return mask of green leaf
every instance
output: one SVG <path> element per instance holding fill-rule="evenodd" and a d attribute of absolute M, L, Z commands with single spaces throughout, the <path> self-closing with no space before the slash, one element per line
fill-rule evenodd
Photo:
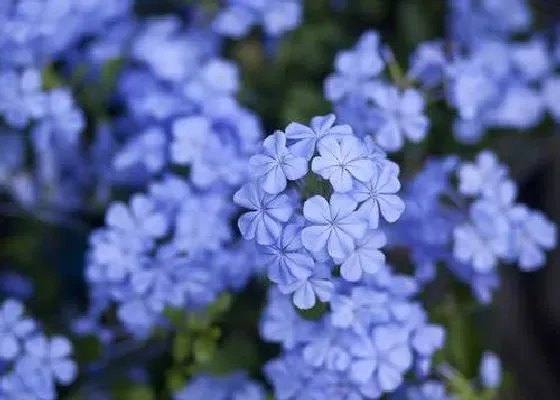
<path fill-rule="evenodd" d="M 203 336 L 196 339 L 193 346 L 193 352 L 195 360 L 200 363 L 204 364 L 209 362 L 214 356 L 217 347 L 217 343 L 212 337 Z"/>
<path fill-rule="evenodd" d="M 176 335 L 173 341 L 172 350 L 172 354 L 174 361 L 178 363 L 182 363 L 189 355 L 191 350 L 191 339 L 188 333 L 184 332 L 180 332 L 176 334 Z"/>
<path fill-rule="evenodd" d="M 173 369 L 168 371 L 166 377 L 166 381 L 167 387 L 170 392 L 174 392 L 183 387 L 186 383 L 187 379 L 183 373 L 178 369 Z"/>
<path fill-rule="evenodd" d="M 228 337 L 220 347 L 210 362 L 202 367 L 201 370 L 214 374 L 226 374 L 241 369 L 250 370 L 259 368 L 259 355 L 256 343 L 241 332 Z"/>
<path fill-rule="evenodd" d="M 475 390 L 468 380 L 458 373 L 457 375 L 452 378 L 448 380 L 451 392 L 456 395 L 462 400 L 481 400 L 477 394 Z"/>
<path fill-rule="evenodd" d="M 51 63 L 44 68 L 43 73 L 43 89 L 47 90 L 63 86 L 64 83 L 62 79 L 55 70 Z"/>
<path fill-rule="evenodd" d="M 146 386 L 133 386 L 124 390 L 124 393 L 118 395 L 118 399 L 129 400 L 155 400 L 155 395 L 153 391 L 150 387 Z"/>
<path fill-rule="evenodd" d="M 308 310 L 303 310 L 296 308 L 297 311 L 299 315 L 306 319 L 311 320 L 316 320 L 322 317 L 328 310 L 328 304 L 323 302 L 317 301 L 314 307 Z"/>
<path fill-rule="evenodd" d="M 209 306 L 207 312 L 211 318 L 213 317 L 217 317 L 226 312 L 230 309 L 232 302 L 232 296 L 228 293 L 224 293 L 213 303 Z"/>
<path fill-rule="evenodd" d="M 185 311 L 182 309 L 167 308 L 164 310 L 164 314 L 169 321 L 176 327 L 182 327 L 185 325 L 187 318 Z"/>

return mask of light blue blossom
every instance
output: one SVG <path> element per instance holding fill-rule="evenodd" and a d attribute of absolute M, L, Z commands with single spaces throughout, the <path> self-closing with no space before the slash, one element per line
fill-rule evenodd
<path fill-rule="evenodd" d="M 339 140 L 332 138 L 325 139 L 318 147 L 320 155 L 315 157 L 312 162 L 312 171 L 329 180 L 334 190 L 342 193 L 350 191 L 352 188 L 354 179 L 363 182 L 370 180 L 374 172 L 374 166 L 371 160 L 367 156 L 366 149 L 361 141 L 353 137 L 345 137 Z"/>
<path fill-rule="evenodd" d="M 355 243 L 365 235 L 367 228 L 367 222 L 359 218 L 355 211 L 357 203 L 347 196 L 338 194 L 333 194 L 329 203 L 322 196 L 315 196 L 305 201 L 303 209 L 303 215 L 310 224 L 302 230 L 302 241 L 305 248 L 313 252 L 318 252 L 326 247 L 330 255 L 336 259 L 342 259 L 350 254 L 355 247 Z"/>
<path fill-rule="evenodd" d="M 412 360 L 412 354 L 407 344 L 408 338 L 407 332 L 396 326 L 381 326 L 373 329 L 371 336 L 361 339 L 364 341 L 356 341 L 351 348 L 353 353 L 354 359 L 352 363 L 351 372 L 352 379 L 358 382 L 364 383 L 373 378 L 376 384 L 382 391 L 389 392 L 393 391 L 399 387 L 403 380 L 405 371 L 411 366 Z M 370 344 L 366 347 L 362 347 L 366 343 Z M 368 347 L 370 350 L 365 352 Z"/>
<path fill-rule="evenodd" d="M 243 237 L 248 240 L 255 239 L 260 245 L 268 245 L 272 244 L 280 237 L 281 231 L 281 224 L 287 222 L 291 216 L 294 210 L 291 200 L 286 194 L 274 195 L 268 194 L 255 183 L 248 183 L 235 193 L 234 198 L 235 203 L 245 208 L 253 210 L 244 214 L 239 218 L 238 225 Z"/>
<path fill-rule="evenodd" d="M 174 121 L 172 129 L 173 139 L 170 152 L 172 161 L 180 165 L 188 165 L 194 162 L 205 150 L 205 146 L 211 134 L 211 125 L 210 120 L 202 116 L 191 116 L 178 119 Z"/>
<path fill-rule="evenodd" d="M 238 38 L 242 37 L 248 34 L 253 25 L 262 25 L 266 34 L 271 36 L 276 37 L 294 29 L 300 23 L 302 15 L 302 11 L 300 2 L 296 0 L 273 0 L 268 2 L 263 0 L 228 0 L 227 6 L 222 9 L 213 23 L 213 28 L 219 33 L 223 35 Z"/>
<path fill-rule="evenodd" d="M 511 220 L 512 225 L 511 238 L 511 253 L 508 258 L 518 259 L 519 266 L 522 271 L 533 271 L 545 265 L 546 258 L 544 250 L 553 250 L 557 242 L 557 227 L 547 219 L 541 212 L 529 210 L 524 206 L 520 205 L 511 211 Z"/>
<path fill-rule="evenodd" d="M 311 274 L 302 277 L 292 283 L 285 285 L 281 284 L 278 286 L 280 291 L 285 294 L 293 293 L 293 301 L 296 306 L 301 309 L 310 309 L 315 305 L 317 298 L 323 302 L 328 302 L 331 298 L 334 289 L 334 285 L 332 281 L 330 267 L 324 264 L 316 264 Z"/>
<path fill-rule="evenodd" d="M 459 191 L 465 195 L 474 196 L 478 195 L 486 191 L 492 190 L 497 184 L 505 178 L 508 172 L 507 168 L 503 165 L 499 163 L 495 154 L 489 151 L 483 151 L 476 156 L 475 163 L 463 163 L 459 169 L 458 173 L 459 183 Z"/>
<path fill-rule="evenodd" d="M 249 159 L 250 171 L 253 176 L 262 180 L 261 184 L 264 191 L 270 194 L 276 194 L 285 190 L 287 184 L 287 180 L 296 180 L 305 176 L 308 170 L 307 160 L 303 157 L 295 156 L 289 152 L 286 146 L 286 135 L 282 132 L 277 132 L 266 138 L 263 145 L 264 153 L 255 155 Z"/>
<path fill-rule="evenodd" d="M 390 400 L 453 400 L 456 398 L 448 394 L 447 393 L 445 385 L 441 382 L 433 380 L 429 380 L 419 385 L 406 385 L 395 394 Z"/>
<path fill-rule="evenodd" d="M 131 238 L 139 235 L 149 239 L 156 239 L 162 237 L 167 231 L 168 227 L 167 220 L 163 214 L 158 210 L 155 202 L 150 198 L 142 194 L 135 194 L 129 202 L 129 208 L 124 203 L 118 202 L 111 204 L 107 212 L 106 218 L 106 222 L 109 227 L 130 234 Z"/>
<path fill-rule="evenodd" d="M 407 89 L 401 94 L 396 87 L 387 85 L 383 86 L 379 85 L 372 94 L 372 98 L 375 104 L 374 110 L 378 121 L 375 136 L 377 143 L 384 149 L 392 152 L 400 150 L 404 144 L 404 137 L 408 138 L 411 142 L 418 143 L 424 139 L 428 131 L 429 125 L 429 121 L 424 112 L 424 100 L 421 94 L 414 89 Z"/>
<path fill-rule="evenodd" d="M 3 302 L 0 308 L 0 360 L 13 360 L 19 355 L 22 349 L 22 341 L 34 331 L 36 326 L 34 322 L 23 315 L 24 307 L 19 301 L 8 299 Z"/>
<path fill-rule="evenodd" d="M 341 264 L 340 273 L 343 278 L 350 282 L 356 282 L 362 277 L 362 273 L 374 274 L 380 270 L 385 264 L 385 256 L 380 250 L 386 243 L 386 238 L 382 231 L 369 231 L 364 237 L 357 242 L 356 247 L 348 258 Z"/>
<path fill-rule="evenodd" d="M 55 336 L 49 339 L 42 335 L 38 335 L 29 339 L 25 343 L 25 348 L 26 356 L 40 361 L 43 369 L 49 373 L 57 382 L 66 385 L 70 384 L 76 376 L 77 372 L 77 364 L 69 358 L 72 352 L 72 346 L 70 341 L 64 337 L 59 336 Z"/>
<path fill-rule="evenodd" d="M 297 345 L 306 341 L 313 330 L 313 325 L 308 322 L 302 321 L 300 316 L 296 311 L 293 306 L 292 300 L 288 296 L 281 293 L 277 290 L 269 290 L 268 297 L 268 301 L 261 320 L 260 331 L 262 338 L 268 341 L 276 343 L 281 343 L 284 348 L 288 349 L 292 349 Z"/>
<path fill-rule="evenodd" d="M 496 388 L 501 385 L 502 377 L 502 372 L 501 361 L 495 353 L 488 351 L 483 353 L 480 366 L 480 378 L 482 386 L 486 388 Z"/>
<path fill-rule="evenodd" d="M 265 396 L 264 389 L 257 383 L 249 379 L 244 372 L 239 371 L 225 376 L 211 376 L 203 374 L 194 375 L 185 387 L 177 391 L 173 396 L 173 400 L 207 399 L 208 400 L 264 400 Z"/>
<path fill-rule="evenodd" d="M 556 121 L 558 123 L 560 123 L 560 75 L 555 75 L 544 82 L 543 93 L 543 101 L 549 112 Z"/>
<path fill-rule="evenodd" d="M 290 149 L 294 154 L 302 156 L 309 160 L 313 157 L 317 146 L 326 138 L 341 138 L 345 136 L 352 135 L 352 128 L 348 125 L 334 125 L 336 117 L 332 114 L 324 116 L 317 116 L 312 119 L 310 126 L 306 126 L 299 123 L 292 122 L 286 127 L 285 131 L 287 139 L 291 142 Z"/>
<path fill-rule="evenodd" d="M 113 161 L 114 168 L 119 171 L 130 168 L 137 165 L 141 165 L 151 174 L 159 173 L 165 165 L 167 160 L 166 149 L 167 151 L 167 138 L 164 131 L 158 127 L 153 127 L 147 129 L 142 133 L 127 143 L 122 150 L 117 153 Z"/>
<path fill-rule="evenodd" d="M 304 249 L 301 238 L 301 228 L 295 224 L 288 224 L 283 230 L 276 244 L 264 247 L 261 251 L 263 258 L 267 265 L 269 279 L 274 282 L 280 285 L 289 285 L 306 278 L 312 274 L 315 263 L 313 257 Z"/>
<path fill-rule="evenodd" d="M 379 214 L 388 222 L 395 222 L 401 215 L 405 208 L 405 204 L 396 193 L 400 190 L 401 185 L 398 179 L 398 167 L 391 163 L 384 163 L 374 168 L 372 177 L 368 181 L 362 182 L 358 181 L 354 181 L 354 187 L 350 195 L 360 204 L 358 210 L 368 221 L 370 228 L 375 229 L 379 226 Z"/>
<path fill-rule="evenodd" d="M 385 62 L 381 55 L 379 34 L 374 31 L 368 31 L 361 36 L 358 42 L 353 49 L 344 51 L 337 54 L 335 61 L 335 73 L 327 78 L 325 82 L 325 97 L 331 101 L 337 103 L 347 97 L 360 96 L 365 94 L 368 82 L 377 77 L 385 67 Z"/>

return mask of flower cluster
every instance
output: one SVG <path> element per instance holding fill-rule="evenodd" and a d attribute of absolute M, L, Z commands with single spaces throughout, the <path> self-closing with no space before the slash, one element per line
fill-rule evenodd
<path fill-rule="evenodd" d="M 226 6 L 219 13 L 213 23 L 215 31 L 225 36 L 237 38 L 247 35 L 252 27 L 256 25 L 261 25 L 265 33 L 269 36 L 274 38 L 294 29 L 301 23 L 302 13 L 302 6 L 299 0 L 228 0 Z"/>
<path fill-rule="evenodd" d="M 470 284 L 476 299 L 485 303 L 491 300 L 493 291 L 499 284 L 497 269 L 499 263 L 517 263 L 522 271 L 533 271 L 543 266 L 545 261 L 545 250 L 553 249 L 557 241 L 556 227 L 541 212 L 528 209 L 525 205 L 516 203 L 517 187 L 508 176 L 508 168 L 499 163 L 495 155 L 487 150 L 478 155 L 474 163 L 469 162 L 461 163 L 455 156 L 432 161 L 426 165 L 425 169 L 406 185 L 405 196 L 407 207 L 402 219 L 397 223 L 390 234 L 389 245 L 410 247 L 411 257 L 416 267 L 416 276 L 420 281 L 429 282 L 435 277 L 437 262 L 443 262 L 461 280 Z M 457 187 L 452 183 L 457 180 Z"/>
<path fill-rule="evenodd" d="M 72 351 L 72 346 L 69 340 L 61 336 L 47 337 L 33 320 L 24 315 L 24 306 L 18 301 L 9 299 L 0 304 L 0 397 L 4 399 L 34 399 L 55 400 L 56 396 L 56 385 L 69 385 L 75 379 L 77 372 L 77 366 L 70 358 Z"/>
<path fill-rule="evenodd" d="M 412 299 L 419 288 L 412 278 L 395 274 L 387 265 L 381 271 L 357 284 L 350 284 L 338 278 L 335 282 L 336 289 L 331 301 L 331 311 L 324 315 L 318 320 L 306 320 L 296 313 L 286 296 L 273 289 L 270 293 L 268 305 L 264 313 L 261 329 L 263 339 L 283 344 L 284 352 L 280 357 L 269 362 L 265 367 L 265 373 L 275 389 L 276 398 L 280 400 L 330 397 L 344 399 L 376 399 L 401 387 L 406 374 L 413 370 L 421 379 L 429 374 L 432 356 L 443 345 L 444 331 L 442 326 L 428 324 L 426 313 L 420 304 Z"/>
<path fill-rule="evenodd" d="M 235 64 L 217 57 L 219 46 L 216 36 L 211 32 L 193 27 L 191 31 L 185 30 L 180 20 L 173 17 L 162 17 L 147 22 L 132 41 L 130 65 L 124 67 L 118 82 L 120 100 L 127 109 L 126 118 L 120 121 L 132 133 L 116 142 L 112 166 L 121 184 L 142 183 L 159 176 L 171 167 L 188 168 L 191 182 L 198 187 L 206 189 L 219 184 L 239 185 L 247 174 L 247 161 L 261 135 L 260 123 L 254 114 L 239 105 L 235 98 L 239 84 L 238 72 Z M 113 130 L 121 130 L 116 125 Z"/>
<path fill-rule="evenodd" d="M 193 377 L 187 386 L 176 392 L 173 399 L 176 400 L 204 399 L 211 400 L 223 400 L 227 399 L 236 400 L 264 400 L 265 397 L 263 388 L 255 382 L 249 380 L 243 372 L 237 372 L 220 378 L 206 375 L 198 375 Z"/>
<path fill-rule="evenodd" d="M 429 121 L 425 113 L 425 101 L 421 92 L 411 87 L 403 89 L 392 83 L 382 74 L 389 64 L 394 64 L 390 50 L 382 46 L 378 32 L 371 31 L 363 34 L 358 42 L 352 49 L 343 51 L 338 54 L 335 61 L 335 73 L 328 77 L 325 83 L 325 97 L 333 103 L 337 116 L 354 127 L 360 136 L 372 135 L 379 146 L 390 152 L 400 151 L 407 139 L 416 144 L 424 139 L 429 129 Z"/>
<path fill-rule="evenodd" d="M 97 0 L 85 3 L 49 0 L 39 2 L 8 0 L 0 9 L 0 50 L 0 78 L 2 89 L 0 93 L 0 115 L 6 123 L 1 135 L 0 188 L 14 197 L 20 204 L 33 210 L 41 206 L 47 206 L 73 210 L 83 206 L 85 185 L 90 184 L 95 173 L 86 166 L 94 159 L 94 153 L 83 149 L 85 122 L 84 112 L 77 104 L 73 93 L 53 76 L 55 63 L 72 65 L 69 55 L 92 35 L 116 25 L 128 17 L 131 9 L 131 2 L 127 0 L 117 3 L 105 0 Z M 33 165 L 28 165 L 25 155 L 27 146 L 33 155 Z"/>
<path fill-rule="evenodd" d="M 249 244 L 236 244 L 229 224 L 236 209 L 229 204 L 231 193 L 226 187 L 221 192 L 216 190 L 202 191 L 192 187 L 183 179 L 169 175 L 159 181 L 152 182 L 146 193 L 135 194 L 128 203 L 114 202 L 109 206 L 106 216 L 106 226 L 93 232 L 90 238 L 90 248 L 86 273 L 92 290 L 93 312 L 100 314 L 115 301 L 119 320 L 133 333 L 140 336 L 148 335 L 155 325 L 164 326 L 166 322 L 164 312 L 167 308 L 181 308 L 196 309 L 209 304 L 225 289 L 241 289 L 252 272 L 254 251 Z"/>
<path fill-rule="evenodd" d="M 452 49 L 446 49 L 442 40 L 422 44 L 413 57 L 410 78 L 418 80 L 422 86 L 432 92 L 442 89 L 449 104 L 457 110 L 458 117 L 454 124 L 454 137 L 465 143 L 478 143 L 486 131 L 493 128 L 525 130 L 537 126 L 543 119 L 547 111 L 559 122 L 558 98 L 559 76 L 556 72 L 558 64 L 542 33 L 528 35 L 533 20 L 528 2 L 524 0 L 514 0 L 510 2 L 466 1 L 450 2 L 451 12 L 449 19 L 450 34 L 455 40 Z M 518 41 L 513 38 L 521 35 L 529 37 L 524 41 Z M 519 113 L 521 106 L 524 111 Z"/>
<path fill-rule="evenodd" d="M 285 132 L 278 131 L 264 140 L 262 153 L 254 155 L 249 161 L 252 181 L 244 185 L 234 196 L 234 202 L 250 211 L 241 216 L 238 224 L 243 238 L 256 241 L 267 267 L 267 275 L 283 293 L 292 294 L 295 305 L 303 309 L 314 307 L 317 297 L 322 301 L 330 300 L 334 287 L 331 277 L 334 266 L 340 265 L 340 275 L 349 282 L 359 281 L 364 274 L 375 274 L 384 264 L 385 258 L 379 249 L 384 246 L 386 239 L 379 226 L 380 216 L 390 222 L 396 221 L 404 209 L 404 202 L 395 194 L 399 191 L 398 169 L 372 141 L 365 141 L 355 136 L 349 125 L 335 125 L 334 115 L 313 118 L 309 127 L 295 122 L 287 126 Z M 309 196 L 304 200 L 296 187 L 302 188 Z"/>

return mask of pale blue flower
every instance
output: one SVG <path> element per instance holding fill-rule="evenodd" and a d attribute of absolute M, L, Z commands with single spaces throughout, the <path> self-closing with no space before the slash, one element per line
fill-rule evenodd
<path fill-rule="evenodd" d="M 398 167 L 391 163 L 385 163 L 374 167 L 372 178 L 364 182 L 354 181 L 354 187 L 350 195 L 360 204 L 358 211 L 362 215 L 368 220 L 370 228 L 375 229 L 379 226 L 379 219 L 380 213 L 387 222 L 396 222 L 405 210 L 405 204 L 401 198 L 396 194 L 400 189 L 401 185 L 398 179 Z"/>
<path fill-rule="evenodd" d="M 342 263 L 340 270 L 341 277 L 350 282 L 356 282 L 362 277 L 362 273 L 374 274 L 380 270 L 385 264 L 385 255 L 379 249 L 386 245 L 386 238 L 382 231 L 370 231 L 361 239 L 357 243 L 356 247 L 349 257 Z"/>
<path fill-rule="evenodd" d="M 25 349 L 26 355 L 35 359 L 41 362 L 44 369 L 58 382 L 62 384 L 67 385 L 73 381 L 77 373 L 77 364 L 69 358 L 72 352 L 72 344 L 67 338 L 59 336 L 55 336 L 49 339 L 42 335 L 39 335 L 29 339 L 25 343 Z"/>
<path fill-rule="evenodd" d="M 24 307 L 19 301 L 8 299 L 1 304 L 0 311 L 0 362 L 3 360 L 13 360 L 21 353 L 22 341 L 34 331 L 36 326 L 34 322 L 23 315 L 24 311 Z"/>
<path fill-rule="evenodd" d="M 335 191 L 343 193 L 351 190 L 353 185 L 353 181 L 356 180 L 364 182 L 370 180 L 374 173 L 374 164 L 368 156 L 365 146 L 360 140 L 353 137 L 345 137 L 339 140 L 332 138 L 325 139 L 318 147 L 320 155 L 315 157 L 312 162 L 312 171 L 329 180 Z"/>
<path fill-rule="evenodd" d="M 331 278 L 331 272 L 329 266 L 322 264 L 316 264 L 311 275 L 305 276 L 290 284 L 278 286 L 280 291 L 285 294 L 293 293 L 293 301 L 296 306 L 301 309 L 310 309 L 315 305 L 317 298 L 323 302 L 328 302 L 332 295 L 334 289 L 334 285 Z"/>
<path fill-rule="evenodd" d="M 480 378 L 482 386 L 486 388 L 497 388 L 501 385 L 502 379 L 502 372 L 501 361 L 495 353 L 488 351 L 484 352 L 481 360 L 480 369 Z"/>
<path fill-rule="evenodd" d="M 270 280 L 280 285 L 290 285 L 297 281 L 302 280 L 308 277 L 312 274 L 315 263 L 313 257 L 307 252 L 303 246 L 301 238 L 301 228 L 295 224 L 289 224 L 283 230 L 276 244 L 264 247 L 261 251 L 263 258 L 267 265 L 268 271 L 268 276 Z"/>
<path fill-rule="evenodd" d="M 294 210 L 291 200 L 286 194 L 276 195 L 267 194 L 255 183 L 248 183 L 235 193 L 234 198 L 235 203 L 247 209 L 253 210 L 242 215 L 237 222 L 242 235 L 246 240 L 256 239 L 257 243 L 264 245 L 268 245 L 272 244 L 280 237 L 281 231 L 281 225 L 289 220 Z"/>
<path fill-rule="evenodd" d="M 374 109 L 378 120 L 375 136 L 377 143 L 384 149 L 392 152 L 400 150 L 404 144 L 404 137 L 408 138 L 412 142 L 417 143 L 423 140 L 427 134 L 429 126 L 429 121 L 427 117 L 424 113 L 424 100 L 420 92 L 414 89 L 407 89 L 401 94 L 396 87 L 386 85 L 377 87 L 372 96 L 376 106 Z"/>
<path fill-rule="evenodd" d="M 497 184 L 505 178 L 508 172 L 508 168 L 499 163 L 495 154 L 489 151 L 483 151 L 477 155 L 474 163 L 463 163 L 459 169 L 458 173 L 459 183 L 459 191 L 465 195 L 474 196 L 478 195 L 486 191 L 493 190 Z"/>
<path fill-rule="evenodd" d="M 325 139 L 330 137 L 337 138 L 352 135 L 352 128 L 348 125 L 334 125 L 336 119 L 333 113 L 325 116 L 317 116 L 312 119 L 310 126 L 303 125 L 299 123 L 292 122 L 286 127 L 285 131 L 287 139 L 291 142 L 290 149 L 293 153 L 304 157 L 309 161 L 313 156 L 317 146 Z"/>
<path fill-rule="evenodd" d="M 302 240 L 304 247 L 313 252 L 318 252 L 326 247 L 330 255 L 336 259 L 341 259 L 349 255 L 355 247 L 355 243 L 365 235 L 367 228 L 367 222 L 361 219 L 357 216 L 355 211 L 357 203 L 349 197 L 338 194 L 333 194 L 329 203 L 322 196 L 314 196 L 304 202 L 303 215 L 310 224 L 302 230 Z"/>
<path fill-rule="evenodd" d="M 286 135 L 282 132 L 277 132 L 266 138 L 263 145 L 264 149 L 264 154 L 258 154 L 251 157 L 249 161 L 250 171 L 253 176 L 262 180 L 261 184 L 264 191 L 270 194 L 276 194 L 285 190 L 287 184 L 287 180 L 296 180 L 305 176 L 308 170 L 307 160 L 303 157 L 293 156 L 286 147 Z"/>

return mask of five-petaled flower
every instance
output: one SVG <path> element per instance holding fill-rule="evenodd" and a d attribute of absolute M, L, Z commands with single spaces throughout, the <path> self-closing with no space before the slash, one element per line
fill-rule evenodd
<path fill-rule="evenodd" d="M 264 154 L 257 154 L 250 158 L 249 163 L 252 176 L 262 179 L 262 187 L 264 191 L 270 194 L 276 194 L 285 190 L 287 184 L 287 180 L 296 180 L 305 176 L 308 170 L 307 160 L 305 158 L 296 156 L 290 153 L 286 146 L 286 135 L 282 132 L 278 131 L 264 140 Z"/>
<path fill-rule="evenodd" d="M 248 209 L 253 210 L 246 213 L 241 216 L 238 221 L 238 225 L 241 233 L 244 238 L 249 240 L 254 239 L 261 245 L 269 245 L 274 243 L 279 237 L 281 233 L 281 223 L 287 222 L 290 218 L 294 210 L 291 200 L 286 194 L 274 195 L 269 194 L 262 190 L 260 186 L 255 183 L 250 183 L 244 185 L 240 190 L 235 193 L 234 198 L 235 203 Z"/>
<path fill-rule="evenodd" d="M 328 138 L 321 142 L 318 148 L 320 155 L 315 157 L 312 162 L 312 171 L 329 180 L 335 192 L 345 193 L 352 189 L 354 179 L 360 181 L 366 181 L 370 179 L 374 173 L 374 164 L 368 155 L 367 150 L 362 142 L 358 139 L 354 137 L 344 137 L 339 140 L 332 138 Z"/>
<path fill-rule="evenodd" d="M 367 222 L 357 216 L 355 211 L 357 204 L 354 200 L 347 196 L 335 193 L 331 197 L 330 202 L 327 202 L 323 197 L 316 195 L 304 202 L 303 215 L 310 224 L 302 230 L 302 239 L 304 247 L 313 252 L 318 252 L 322 250 L 326 247 L 330 256 L 336 259 L 342 259 L 351 253 L 355 246 L 355 242 L 360 239 L 365 235 L 367 228 Z"/>

